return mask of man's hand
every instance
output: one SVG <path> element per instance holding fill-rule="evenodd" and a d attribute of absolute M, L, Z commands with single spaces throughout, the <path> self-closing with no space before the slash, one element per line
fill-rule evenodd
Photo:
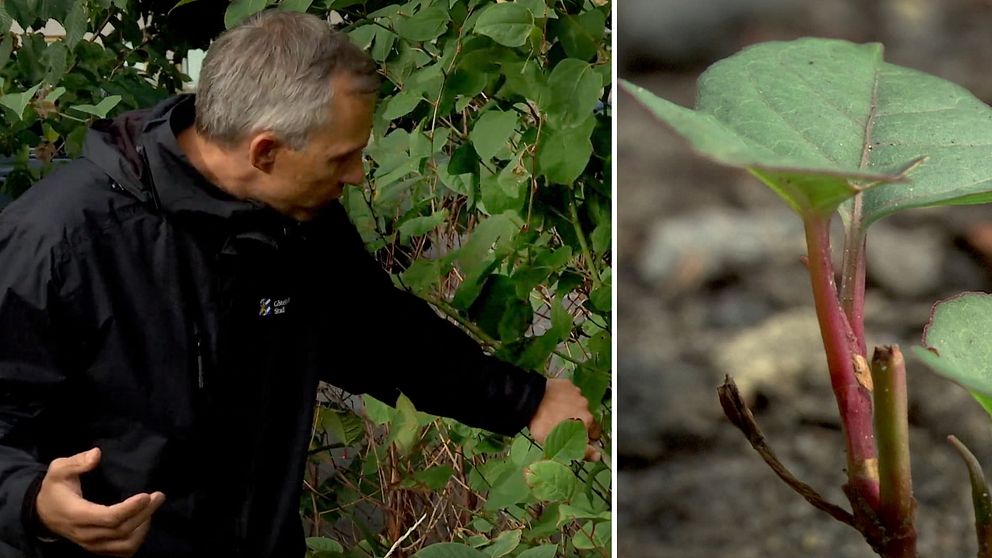
<path fill-rule="evenodd" d="M 128 558 L 134 554 L 143 542 L 150 526 L 151 516 L 164 503 L 165 497 L 161 492 L 137 494 L 113 506 L 104 506 L 85 500 L 82 496 L 80 476 L 96 468 L 100 460 L 100 449 L 94 449 L 68 457 L 53 460 L 42 483 L 36 502 L 36 510 L 39 519 L 48 530 L 79 545 L 89 552 L 100 555 Z"/>
<path fill-rule="evenodd" d="M 536 441 L 542 445 L 549 434 L 560 422 L 571 419 L 576 419 L 582 421 L 588 431 L 590 440 L 598 440 L 600 436 L 600 429 L 589 410 L 587 400 L 581 393 L 580 389 L 567 379 L 548 379 L 545 393 L 529 425 L 530 430 Z M 586 450 L 585 459 L 592 461 L 597 461 L 602 458 L 600 451 L 590 444 Z"/>

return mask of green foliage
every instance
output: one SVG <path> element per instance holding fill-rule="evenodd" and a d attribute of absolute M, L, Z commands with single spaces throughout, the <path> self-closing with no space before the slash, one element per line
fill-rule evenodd
<path fill-rule="evenodd" d="M 157 15 L 155 1 L 133 1 L 129 4 L 121 0 L 92 2 L 19 0 L 8 0 L 0 8 L 0 105 L 5 125 L 0 132 L 0 160 L 14 169 L 0 186 L 0 193 L 16 196 L 51 170 L 53 160 L 76 157 L 80 154 L 86 128 L 95 119 L 110 116 L 120 111 L 147 107 L 180 89 L 187 79 L 176 64 L 183 59 L 194 40 L 175 33 L 162 33 L 167 18 Z M 65 35 L 48 42 L 39 30 L 51 18 L 65 29 Z M 14 22 L 27 33 L 15 33 L 11 27 Z M 148 22 L 143 32 L 138 23 L 142 17 Z"/>
<path fill-rule="evenodd" d="M 386 79 L 374 123 L 374 139 L 369 148 L 369 190 L 348 189 L 343 202 L 366 242 L 404 286 L 424 298 L 501 357 L 529 370 L 570 377 L 579 385 L 603 425 L 611 424 L 611 409 L 602 402 L 610 386 L 611 254 L 610 117 L 606 99 L 610 61 L 607 36 L 608 4 L 480 1 L 426 1 L 333 4 L 354 41 L 371 52 Z M 609 553 L 611 472 L 604 464 L 581 463 L 588 441 L 584 427 L 574 420 L 558 426 L 541 449 L 523 433 L 510 441 L 445 420 L 421 415 L 402 397 L 395 409 L 365 396 L 366 437 L 344 463 L 334 459 L 336 474 L 311 478 L 315 493 L 302 507 L 315 529 L 351 547 L 351 556 L 382 556 L 395 544 L 418 557 L 599 556 Z M 370 532 L 363 507 L 373 506 L 386 519 L 383 531 Z M 341 436 L 318 425 L 313 446 L 320 449 Z M 452 533 L 453 541 L 439 542 L 430 532 Z M 326 464 L 328 455 L 315 452 L 314 460 Z M 349 413 L 343 400 L 336 413 Z"/>
<path fill-rule="evenodd" d="M 965 293 L 937 303 L 934 307 L 929 321 L 925 329 L 923 340 L 925 347 L 916 346 L 912 348 L 914 355 L 939 374 L 965 387 L 992 416 L 992 346 L 988 341 L 988 332 L 992 331 L 992 295 L 981 293 Z"/>
<path fill-rule="evenodd" d="M 840 40 L 804 39 L 795 42 L 759 44 L 714 65 L 700 77 L 697 109 L 692 111 L 658 98 L 633 85 L 626 88 L 655 115 L 689 140 L 698 151 L 724 164 L 748 169 L 780 195 L 797 211 L 828 213 L 859 191 L 863 191 L 862 217 L 866 225 L 888 214 L 908 208 L 952 204 L 984 203 L 992 200 L 992 167 L 982 149 L 992 141 L 992 109 L 961 87 L 931 75 L 883 62 L 881 44 L 856 45 Z"/>
<path fill-rule="evenodd" d="M 234 0 L 230 2 L 124 0 L 63 1 L 9 0 L 0 5 L 0 105 L 6 125 L 0 132 L 0 151 L 14 166 L 0 192 L 16 196 L 52 169 L 52 161 L 79 156 L 86 129 L 95 119 L 149 106 L 182 89 L 188 79 L 176 66 L 191 48 L 202 48 L 222 30 L 266 8 L 311 12 L 324 18 L 334 11 L 351 38 L 374 56 L 385 79 L 369 149 L 369 189 L 348 189 L 343 202 L 366 243 L 403 286 L 423 297 L 499 357 L 536 373 L 573 378 L 591 402 L 591 409 L 607 432 L 612 410 L 606 402 L 610 383 L 611 263 L 610 104 L 609 4 L 604 2 L 389 0 Z M 385 556 L 394 545 L 402 555 L 547 558 L 609 555 L 611 473 L 605 464 L 580 462 L 587 438 L 578 422 L 560 426 L 542 450 L 524 433 L 509 439 L 421 413 L 403 396 L 393 407 L 367 396 L 355 399 L 328 388 L 317 411 L 301 511 L 309 525 L 308 556 L 325 558 Z M 65 27 L 65 36 L 49 41 L 35 30 L 51 17 Z M 605 436 L 603 454 L 612 455 L 611 439 Z M 14 21 L 29 32 L 9 32 Z"/>

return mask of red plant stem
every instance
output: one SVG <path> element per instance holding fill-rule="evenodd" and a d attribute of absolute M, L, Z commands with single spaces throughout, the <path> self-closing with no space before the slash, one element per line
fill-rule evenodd
<path fill-rule="evenodd" d="M 872 420 L 872 404 L 870 388 L 870 376 L 863 374 L 860 381 L 855 373 L 854 360 L 856 339 L 839 302 L 831 257 L 829 231 L 830 215 L 807 214 L 804 218 L 808 255 L 808 265 L 816 311 L 827 358 L 832 386 L 837 402 L 846 442 L 849 498 L 852 494 L 862 502 L 852 502 L 857 515 L 865 504 L 873 511 L 879 508 L 879 489 L 876 448 Z"/>
<path fill-rule="evenodd" d="M 916 558 L 915 503 L 913 496 L 910 461 L 905 362 L 898 346 L 876 347 L 872 361 L 871 372 L 874 388 L 874 417 L 879 459 L 880 501 L 878 516 L 885 531 L 883 546 L 885 558 Z"/>

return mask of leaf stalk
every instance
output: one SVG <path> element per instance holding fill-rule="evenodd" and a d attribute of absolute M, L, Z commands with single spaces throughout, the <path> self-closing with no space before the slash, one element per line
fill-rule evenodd
<path fill-rule="evenodd" d="M 868 373 L 855 374 L 856 336 L 839 302 L 830 248 L 830 214 L 810 213 L 803 217 L 808 253 L 808 264 L 816 312 L 827 358 L 832 387 L 838 404 L 847 450 L 848 489 L 856 515 L 861 516 L 865 514 L 864 505 L 871 511 L 879 508 L 879 484 L 875 438 L 872 421 L 871 381 Z"/>

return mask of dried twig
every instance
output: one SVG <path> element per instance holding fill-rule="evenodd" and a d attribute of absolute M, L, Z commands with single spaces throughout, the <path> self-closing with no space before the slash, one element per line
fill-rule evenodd
<path fill-rule="evenodd" d="M 835 519 L 856 528 L 853 515 L 845 509 L 827 501 L 812 487 L 796 478 L 781 462 L 768 445 L 750 410 L 747 406 L 732 378 L 728 374 L 723 384 L 718 389 L 719 398 L 725 414 L 732 423 L 743 432 L 751 445 L 779 478 L 816 508 L 825 512 Z"/>

